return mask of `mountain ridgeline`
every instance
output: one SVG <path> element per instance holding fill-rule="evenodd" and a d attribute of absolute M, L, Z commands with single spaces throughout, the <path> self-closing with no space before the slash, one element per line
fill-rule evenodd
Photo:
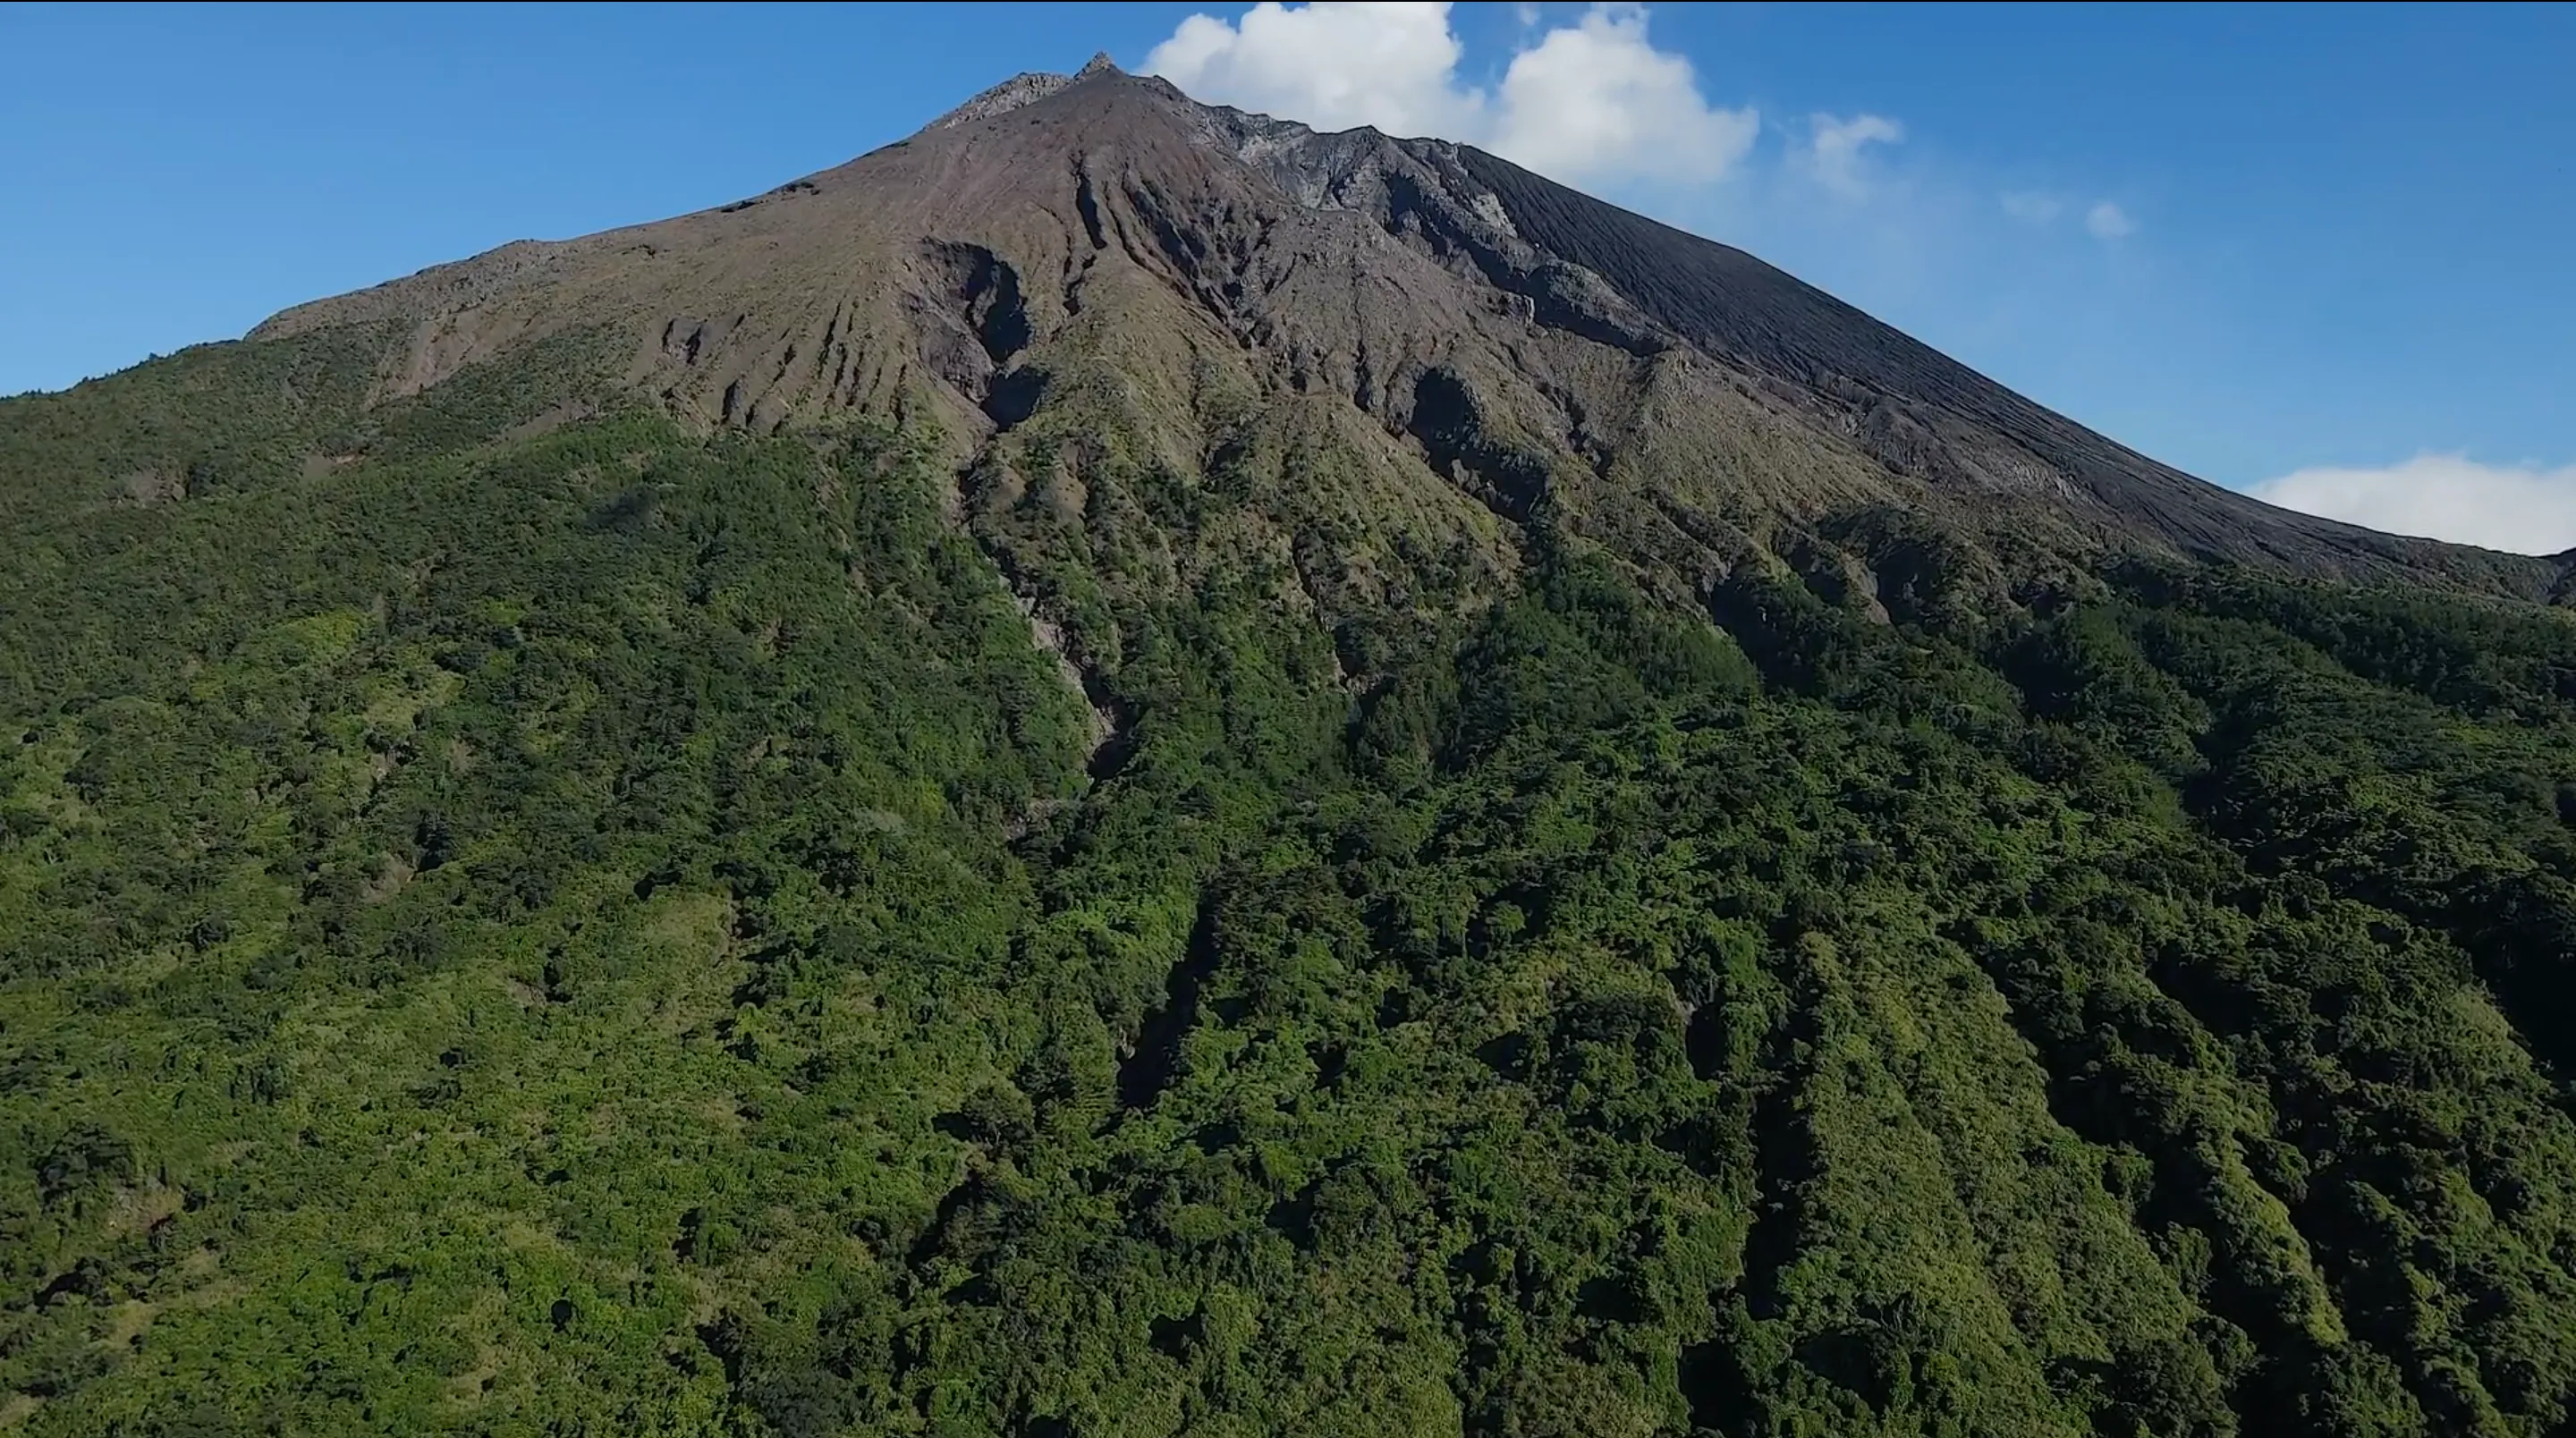
<path fill-rule="evenodd" d="M 2576 652 L 2567 563 L 2396 538 L 2266 507 L 2130 453 L 1771 268 L 1448 143 L 1310 132 L 1094 66 L 1006 82 L 901 143 L 715 211 L 446 265 L 62 392 L 0 403 L 0 1425 L 42 1435 L 533 1434 L 2366 1435 L 2576 1433 Z"/>

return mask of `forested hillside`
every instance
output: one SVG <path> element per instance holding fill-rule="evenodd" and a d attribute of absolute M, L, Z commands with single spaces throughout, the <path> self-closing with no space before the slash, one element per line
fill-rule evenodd
<path fill-rule="evenodd" d="M 2558 613 L 2141 564 L 2012 616 L 1892 625 L 1784 579 L 1739 576 L 1702 616 L 1660 605 L 1581 539 L 1535 524 L 1521 565 L 1437 623 L 1377 634 L 1385 680 L 1354 693 L 1326 620 L 1276 603 L 1276 574 L 1213 563 L 1187 587 L 1103 589 L 1123 655 L 1096 782 L 1091 708 L 1031 632 L 920 444 L 877 423 L 773 439 L 693 435 L 637 410 L 507 438 L 519 416 L 464 390 L 371 420 L 376 457 L 148 506 L 63 508 L 16 529 L 0 579 L 5 1329 L 9 1414 L 36 1432 L 1441 1432 L 2544 1433 L 2560 1430 L 2576 1372 L 2576 1139 L 2563 1086 L 2576 639 Z M 1139 482 L 1140 533 L 1218 534 L 1259 486 Z M 87 394 L 1 408 L 16 468 L 45 463 L 46 417 Z"/>
<path fill-rule="evenodd" d="M 1354 397 L 1220 334 L 1126 348 L 1179 301 L 1116 266 L 1116 205 L 1201 213 L 1134 178 L 1089 210 L 1102 278 L 1062 338 L 993 253 L 943 272 L 992 354 L 844 386 L 815 411 L 696 410 L 616 325 L 532 327 L 424 382 L 402 295 L 0 408 L 0 1420 L 28 1434 L 1439 1435 L 2560 1435 L 2576 1430 L 2576 992 L 2576 633 L 2533 562 L 2291 525 L 2305 568 L 2108 540 L 1907 476 L 1658 352 L 1580 371 L 1645 376 L 1635 412 L 1548 436 L 1501 372 L 1422 362 Z"/>

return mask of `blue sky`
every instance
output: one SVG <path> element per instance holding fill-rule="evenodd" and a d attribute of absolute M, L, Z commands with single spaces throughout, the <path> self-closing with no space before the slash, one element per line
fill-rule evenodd
<path fill-rule="evenodd" d="M 1097 48 L 1199 94 L 1326 124 L 1368 121 L 1470 140 L 1678 224 L 1749 248 L 2118 439 L 2216 481 L 2382 525 L 2529 550 L 2576 545 L 2576 86 L 2576 7 L 1511 5 L 1308 7 L 1081 5 L 225 8 L 0 6 L 0 293 L 0 393 L 59 386 L 194 342 L 237 335 L 273 310 L 525 237 L 564 237 L 723 202 L 863 153 L 1018 69 L 1073 69 Z"/>

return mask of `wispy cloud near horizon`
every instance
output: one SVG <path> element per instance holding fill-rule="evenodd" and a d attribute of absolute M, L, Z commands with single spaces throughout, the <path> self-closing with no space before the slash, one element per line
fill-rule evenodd
<path fill-rule="evenodd" d="M 2312 467 L 2249 486 L 2247 492 L 2276 505 L 2397 534 L 2445 540 L 2513 553 L 2553 556 L 2576 547 L 2576 463 L 2552 469 L 2535 464 L 2487 465 L 2458 454 L 2422 453 L 2404 462 L 2380 468 Z"/>
<path fill-rule="evenodd" d="M 2138 227 L 2136 222 L 2120 205 L 2108 200 L 2101 200 L 2089 207 L 2084 215 L 2087 232 L 2099 239 L 2109 240 L 2125 238 L 2136 233 Z"/>
<path fill-rule="evenodd" d="M 1871 185 L 1864 169 L 1866 148 L 1873 145 L 1886 146 L 1902 143 L 1906 132 L 1901 122 L 1880 115 L 1865 113 L 1845 119 L 1823 113 L 1810 117 L 1811 132 L 1807 150 L 1808 162 L 1817 181 L 1831 192 L 1847 199 L 1865 198 Z"/>

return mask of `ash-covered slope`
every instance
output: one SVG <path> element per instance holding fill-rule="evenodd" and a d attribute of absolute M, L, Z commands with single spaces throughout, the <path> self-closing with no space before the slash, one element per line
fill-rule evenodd
<path fill-rule="evenodd" d="M 2113 531 L 2160 539 L 2188 552 L 2335 571 L 2376 562 L 2456 571 L 2467 557 L 2454 547 L 2391 536 L 2274 507 L 2188 476 L 2106 439 L 1741 250 L 1702 239 L 1568 189 L 1471 148 L 1459 153 L 1465 177 L 1496 198 L 1515 229 L 1536 248 L 1597 274 L 1669 330 L 1706 352 L 1801 388 L 1882 463 L 1944 487 L 2053 495 Z"/>
<path fill-rule="evenodd" d="M 768 430 L 850 409 L 934 414 L 967 450 L 1047 406 L 1072 352 L 1154 373 L 1156 446 L 1185 469 L 1225 441 L 1182 377 L 1213 362 L 1266 406 L 1322 394 L 1347 403 L 1335 426 L 1371 425 L 1514 519 L 1541 500 L 1675 578 L 1722 569 L 1845 514 L 1901 511 L 1974 536 L 2008 530 L 2055 554 L 2139 548 L 2351 577 L 2417 577 L 2538 598 L 2548 594 L 2560 565 L 2392 536 L 2279 510 L 2156 464 L 2001 386 L 1759 260 L 1592 199 L 1468 147 L 1354 131 L 1338 135 L 1213 107 L 1097 60 L 1077 76 L 1025 75 L 995 87 L 904 142 L 722 209 L 561 243 L 526 243 L 274 317 L 254 339 L 393 318 L 408 331 L 385 369 L 385 394 L 416 393 L 486 358 L 565 329 L 606 327 L 629 356 L 623 381 L 705 421 Z"/>

